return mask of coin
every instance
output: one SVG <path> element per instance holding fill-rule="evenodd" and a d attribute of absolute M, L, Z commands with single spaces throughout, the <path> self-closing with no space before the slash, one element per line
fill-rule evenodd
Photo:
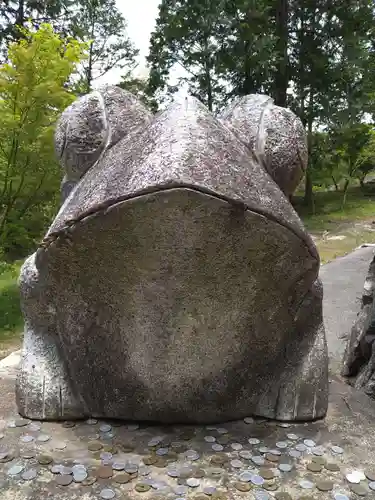
<path fill-rule="evenodd" d="M 107 433 L 111 431 L 112 430 L 112 426 L 108 424 L 101 424 L 99 428 L 100 432 L 105 433 Z"/>
<path fill-rule="evenodd" d="M 14 465 L 8 469 L 7 474 L 9 476 L 15 476 L 19 474 L 24 470 L 24 466 L 21 464 L 18 464 Z"/>
<path fill-rule="evenodd" d="M 216 443 L 212 444 L 212 447 L 211 447 L 213 451 L 215 451 L 219 452 L 223 450 L 224 449 L 223 445 L 222 445 L 218 443 Z"/>
<path fill-rule="evenodd" d="M 312 481 L 305 480 L 301 480 L 299 483 L 299 486 L 303 489 L 310 489 L 314 488 L 314 483 L 310 482 Z"/>
<path fill-rule="evenodd" d="M 20 437 L 20 441 L 24 443 L 29 443 L 33 441 L 34 441 L 35 438 L 33 436 L 29 435 L 24 435 Z"/>
<path fill-rule="evenodd" d="M 259 475 L 264 479 L 269 480 L 274 478 L 275 476 L 274 472 L 270 469 L 266 468 L 260 468 L 259 471 Z"/>
<path fill-rule="evenodd" d="M 109 500 L 114 498 L 115 496 L 115 494 L 114 490 L 108 488 L 104 488 L 100 493 L 100 497 L 104 500 Z"/>
<path fill-rule="evenodd" d="M 205 477 L 206 473 L 204 470 L 204 469 L 199 468 L 194 471 L 194 477 L 199 479 Z"/>
<path fill-rule="evenodd" d="M 218 433 L 222 435 L 223 434 L 227 434 L 228 432 L 229 431 L 225 428 L 218 428 L 216 429 Z"/>
<path fill-rule="evenodd" d="M 146 465 L 152 465 L 157 461 L 157 457 L 152 455 L 151 455 L 143 458 L 143 463 Z"/>
<path fill-rule="evenodd" d="M 23 472 L 21 476 L 23 480 L 27 481 L 35 479 L 37 476 L 37 471 L 34 469 L 30 469 L 28 470 Z"/>
<path fill-rule="evenodd" d="M 125 462 L 114 462 L 112 465 L 112 469 L 116 471 L 119 471 L 124 470 L 125 466 Z"/>
<path fill-rule="evenodd" d="M 74 422 L 70 421 L 65 421 L 64 423 L 63 421 L 62 427 L 67 429 L 75 427 L 76 424 Z"/>
<path fill-rule="evenodd" d="M 239 491 L 243 492 L 247 492 L 251 490 L 251 487 L 249 483 L 247 482 L 242 482 L 238 481 L 234 483 L 234 487 Z"/>
<path fill-rule="evenodd" d="M 300 452 L 305 452 L 307 450 L 307 446 L 305 444 L 301 443 L 295 446 L 295 449 Z"/>
<path fill-rule="evenodd" d="M 265 463 L 265 459 L 263 457 L 259 456 L 253 456 L 251 459 L 254 464 L 260 466 L 264 465 Z"/>
<path fill-rule="evenodd" d="M 228 461 L 228 457 L 223 454 L 216 454 L 218 455 L 213 455 L 210 460 L 212 464 L 219 465 L 221 465 L 227 462 Z"/>
<path fill-rule="evenodd" d="M 263 454 L 267 453 L 269 450 L 269 448 L 264 446 L 262 446 L 258 448 L 258 451 Z"/>
<path fill-rule="evenodd" d="M 96 477 L 103 479 L 107 479 L 112 477 L 113 475 L 113 471 L 111 467 L 109 466 L 100 466 L 95 470 Z"/>
<path fill-rule="evenodd" d="M 254 419 L 251 417 L 246 417 L 243 419 L 246 424 L 252 424 L 254 423 Z"/>
<path fill-rule="evenodd" d="M 305 439 L 304 442 L 305 446 L 310 447 L 308 448 L 312 448 L 316 446 L 316 443 L 314 441 L 309 439 Z"/>
<path fill-rule="evenodd" d="M 347 495 L 340 493 L 334 493 L 333 497 L 334 499 L 335 500 L 349 500 L 349 497 Z"/>
<path fill-rule="evenodd" d="M 56 475 L 55 478 L 56 483 L 61 486 L 66 486 L 70 485 L 73 481 L 73 477 L 70 475 Z"/>
<path fill-rule="evenodd" d="M 230 463 L 232 467 L 237 468 L 241 468 L 243 465 L 243 463 L 239 460 L 234 459 L 233 461 L 232 459 Z"/>
<path fill-rule="evenodd" d="M 90 486 L 94 484 L 97 480 L 97 478 L 93 476 L 89 476 L 84 480 L 83 480 L 81 484 L 84 486 Z"/>
<path fill-rule="evenodd" d="M 366 479 L 366 478 L 365 474 L 361 471 L 353 471 L 345 476 L 348 481 L 349 482 L 353 484 L 359 484 L 362 480 Z"/>
<path fill-rule="evenodd" d="M 332 491 L 333 487 L 333 483 L 331 481 L 325 480 L 321 480 L 323 481 L 317 481 L 316 484 L 317 489 L 324 492 L 331 491 Z"/>
<path fill-rule="evenodd" d="M 140 483 L 137 483 L 135 486 L 135 490 L 140 493 L 147 492 L 151 489 L 151 486 L 148 484 L 144 482 Z"/>
<path fill-rule="evenodd" d="M 114 481 L 119 484 L 125 484 L 129 482 L 131 480 L 131 476 L 129 474 L 125 473 L 122 473 L 115 475 L 113 478 Z"/>
<path fill-rule="evenodd" d="M 358 496 L 366 496 L 368 492 L 366 488 L 363 486 L 359 484 L 351 484 L 350 487 L 351 491 L 357 495 Z"/>
<path fill-rule="evenodd" d="M 260 440 L 256 438 L 249 438 L 248 441 L 248 443 L 252 445 L 256 445 L 260 443 Z"/>
<path fill-rule="evenodd" d="M 275 493 L 275 499 L 278 500 L 292 500 L 292 498 L 290 494 L 286 492 L 277 492 L 279 493 Z"/>
<path fill-rule="evenodd" d="M 280 457 L 276 455 L 270 454 L 272 453 L 267 453 L 265 456 L 265 457 L 268 461 L 275 462 L 279 461 Z"/>
<path fill-rule="evenodd" d="M 138 468 L 139 468 L 137 464 L 131 463 L 126 463 L 124 469 L 128 474 L 134 474 L 138 472 Z"/>
<path fill-rule="evenodd" d="M 239 452 L 239 456 L 244 459 L 249 460 L 252 458 L 252 454 L 251 452 L 246 450 L 243 450 Z"/>
<path fill-rule="evenodd" d="M 371 481 L 375 481 L 375 470 L 367 470 L 369 471 L 365 471 L 365 474 L 368 480 Z"/>
<path fill-rule="evenodd" d="M 54 474 L 59 474 L 61 473 L 64 466 L 62 465 L 55 465 L 51 466 L 49 470 Z"/>
<path fill-rule="evenodd" d="M 200 485 L 200 481 L 196 478 L 188 478 L 186 481 L 186 483 L 189 487 L 194 488 L 198 487 Z"/>
<path fill-rule="evenodd" d="M 287 443 L 284 441 L 280 441 L 276 443 L 276 447 L 280 449 L 286 449 L 288 447 L 288 443 Z"/>
<path fill-rule="evenodd" d="M 88 450 L 93 452 L 98 451 L 100 451 L 103 447 L 102 443 L 101 443 L 97 441 L 92 441 L 88 443 Z"/>
<path fill-rule="evenodd" d="M 159 448 L 156 450 L 156 454 L 160 456 L 164 456 L 168 454 L 169 450 L 168 448 Z"/>
<path fill-rule="evenodd" d="M 263 485 L 263 488 L 269 491 L 276 491 L 278 489 L 279 485 L 275 482 L 268 482 Z"/>
<path fill-rule="evenodd" d="M 217 439 L 213 436 L 205 436 L 204 439 L 207 443 L 214 443 L 216 440 Z"/>
<path fill-rule="evenodd" d="M 293 449 L 289 451 L 289 455 L 294 458 L 300 458 L 302 454 L 300 451 L 296 450 L 293 450 Z"/>
<path fill-rule="evenodd" d="M 35 458 L 36 454 L 35 450 L 31 450 L 32 449 L 28 450 L 24 450 L 20 452 L 20 457 L 24 459 L 29 460 Z"/>
<path fill-rule="evenodd" d="M 311 461 L 319 464 L 323 466 L 325 466 L 326 462 L 326 461 L 323 457 L 319 456 L 315 456 L 311 458 Z"/>
<path fill-rule="evenodd" d="M 291 464 L 287 463 L 280 463 L 278 467 L 280 471 L 285 472 L 290 472 L 293 468 L 293 466 Z"/>
<path fill-rule="evenodd" d="M 289 433 L 288 435 L 287 433 L 287 438 L 292 441 L 297 441 L 299 438 L 299 436 L 293 433 Z M 288 495 L 287 492 L 286 494 Z"/>
<path fill-rule="evenodd" d="M 41 455 L 37 456 L 37 461 L 38 459 L 39 464 L 44 465 L 48 465 L 52 463 L 53 462 L 53 458 L 51 456 L 42 454 L 44 455 Z"/>
<path fill-rule="evenodd" d="M 368 485 L 371 490 L 375 491 L 375 481 L 370 481 Z"/>
<path fill-rule="evenodd" d="M 335 463 L 327 463 L 326 465 L 325 463 L 325 468 L 330 471 L 333 472 L 338 472 L 340 471 L 340 467 Z"/>
<path fill-rule="evenodd" d="M 107 462 L 111 461 L 113 457 L 112 453 L 107 452 L 103 452 L 101 453 L 100 454 L 100 459 L 106 462 Z"/>
<path fill-rule="evenodd" d="M 258 486 L 265 484 L 264 483 L 264 478 L 259 475 L 254 474 L 253 476 L 252 474 L 251 483 Z"/>
<path fill-rule="evenodd" d="M 78 470 L 80 471 L 73 472 L 73 478 L 76 483 L 81 483 L 85 480 L 87 479 L 88 475 L 86 471 L 84 470 Z"/>
<path fill-rule="evenodd" d="M 41 428 L 41 424 L 38 422 L 33 422 L 29 425 L 28 429 L 29 431 L 34 432 L 38 432 Z"/>
<path fill-rule="evenodd" d="M 86 424 L 91 425 L 96 425 L 98 422 L 98 420 L 91 418 L 87 420 L 86 419 Z"/>
<path fill-rule="evenodd" d="M 319 473 L 321 472 L 323 467 L 322 465 L 315 462 L 310 462 L 307 466 L 307 468 L 310 472 Z"/>
<path fill-rule="evenodd" d="M 18 427 L 24 427 L 30 423 L 28 420 L 22 419 L 17 419 L 15 422 L 15 426 Z"/>
<path fill-rule="evenodd" d="M 343 448 L 342 448 L 338 446 L 331 446 L 331 451 L 335 454 L 343 454 L 344 452 Z"/>
<path fill-rule="evenodd" d="M 270 496 L 266 491 L 261 490 L 257 490 L 254 492 L 255 500 L 270 500 L 271 497 Z"/>
<path fill-rule="evenodd" d="M 238 451 L 242 450 L 243 447 L 242 444 L 238 443 L 233 443 L 230 445 L 233 450 Z"/>
<path fill-rule="evenodd" d="M 41 434 L 37 436 L 36 440 L 39 442 L 44 442 L 42 443 L 49 441 L 51 439 L 49 435 Z"/>
<path fill-rule="evenodd" d="M 56 444 L 55 442 L 54 448 L 57 450 L 63 450 L 67 447 L 67 443 L 65 442 L 57 442 Z"/>
<path fill-rule="evenodd" d="M 177 485 L 174 490 L 176 495 L 183 495 L 187 494 L 189 490 L 187 486 L 185 485 Z"/>
<path fill-rule="evenodd" d="M 203 493 L 206 495 L 210 496 L 214 494 L 216 491 L 216 487 L 212 486 L 205 486 L 203 489 Z"/>
<path fill-rule="evenodd" d="M 242 482 L 250 482 L 253 475 L 252 473 L 248 471 L 243 471 L 239 476 L 239 480 Z"/>

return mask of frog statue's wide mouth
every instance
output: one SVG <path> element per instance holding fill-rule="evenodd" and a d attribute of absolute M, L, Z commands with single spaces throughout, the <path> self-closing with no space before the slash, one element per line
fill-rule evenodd
<path fill-rule="evenodd" d="M 96 390 L 107 395 L 102 407 L 103 415 L 111 415 L 111 402 L 117 398 L 110 387 L 93 387 L 86 372 L 91 370 L 99 385 L 110 377 L 114 380 L 113 387 L 134 387 L 139 403 L 133 414 L 139 419 L 142 405 L 157 414 L 157 403 L 161 390 L 167 399 L 168 388 L 181 387 L 181 402 L 174 396 L 169 405 L 169 413 L 177 416 L 186 403 L 186 397 L 192 397 L 192 412 L 201 399 L 207 398 L 207 391 L 222 392 L 215 384 L 215 375 L 221 373 L 223 358 L 236 359 L 235 351 L 245 348 L 238 341 L 246 334 L 251 338 L 246 368 L 228 364 L 226 369 L 234 373 L 226 379 L 238 384 L 238 372 L 243 377 L 265 377 L 269 366 L 279 362 L 279 347 L 292 332 L 296 305 L 290 302 L 291 289 L 301 296 L 300 281 L 308 288 L 317 276 L 318 261 L 312 256 L 308 246 L 294 230 L 263 214 L 200 190 L 180 186 L 161 189 L 118 201 L 88 214 L 38 251 L 38 267 L 42 269 L 50 292 L 56 302 L 56 322 L 73 378 L 82 381 L 85 403 L 91 414 L 95 414 Z M 97 362 L 94 368 L 80 363 L 93 349 L 98 350 Z M 256 347 L 267 353 L 267 359 L 252 356 L 250 351 Z M 254 406 L 260 396 L 255 390 L 253 397 Z M 233 397 L 239 397 L 233 386 Z M 110 354 L 103 358 L 98 352 Z M 205 388 L 201 395 L 197 387 Z M 149 365 L 155 367 L 150 375 Z"/>

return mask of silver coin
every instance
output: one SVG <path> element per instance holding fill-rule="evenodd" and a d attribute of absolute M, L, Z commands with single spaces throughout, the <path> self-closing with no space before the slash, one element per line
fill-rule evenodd
<path fill-rule="evenodd" d="M 213 436 L 205 436 L 204 439 L 207 443 L 214 443 L 216 440 L 217 439 Z"/>
<path fill-rule="evenodd" d="M 265 459 L 263 457 L 259 456 L 253 456 L 251 459 L 253 463 L 259 466 L 260 466 L 264 465 L 265 461 Z"/>
<path fill-rule="evenodd" d="M 240 460 L 233 459 L 230 463 L 232 467 L 236 468 L 240 468 L 244 465 L 243 464 Z"/>
<path fill-rule="evenodd" d="M 163 456 L 168 454 L 169 450 L 168 448 L 160 448 L 156 450 L 156 454 L 160 456 Z"/>
<path fill-rule="evenodd" d="M 290 472 L 293 468 L 294 467 L 290 464 L 286 463 L 280 463 L 279 466 L 279 470 L 283 472 Z"/>
<path fill-rule="evenodd" d="M 162 437 L 154 437 L 148 442 L 148 446 L 151 447 L 153 447 L 159 445 L 163 439 Z"/>
<path fill-rule="evenodd" d="M 254 493 L 255 497 L 255 500 L 270 500 L 271 498 L 269 494 L 265 491 L 261 490 L 256 490 Z"/>
<path fill-rule="evenodd" d="M 223 451 L 224 447 L 221 444 L 215 443 L 211 445 L 212 450 L 213 450 L 218 452 Z"/>
<path fill-rule="evenodd" d="M 57 450 L 62 450 L 66 449 L 67 445 L 67 444 L 68 443 L 60 441 L 62 442 L 57 442 L 54 444 L 54 448 Z"/>
<path fill-rule="evenodd" d="M 314 483 L 310 482 L 312 481 L 305 480 L 301 480 L 299 483 L 299 486 L 303 489 L 310 489 L 314 488 Z"/>
<path fill-rule="evenodd" d="M 252 485 L 253 484 L 259 486 L 264 484 L 265 481 L 264 478 L 256 474 L 253 474 L 251 478 Z"/>
<path fill-rule="evenodd" d="M 194 488 L 198 487 L 200 485 L 200 481 L 196 478 L 188 478 L 186 481 L 186 483 L 189 487 Z"/>
<path fill-rule="evenodd" d="M 243 450 L 239 452 L 239 456 L 244 459 L 250 460 L 252 458 L 252 454 L 251 452 L 246 450 Z"/>
<path fill-rule="evenodd" d="M 76 483 L 80 483 L 84 481 L 88 476 L 87 472 L 84 470 L 79 470 L 81 471 L 74 472 L 73 475 L 73 479 Z"/>
<path fill-rule="evenodd" d="M 238 451 L 242 450 L 243 447 L 242 444 L 238 443 L 233 443 L 230 445 L 233 450 Z"/>
<path fill-rule="evenodd" d="M 50 467 L 50 471 L 54 474 L 61 474 L 61 473 L 65 466 L 58 464 Z"/>
<path fill-rule="evenodd" d="M 205 429 L 210 431 L 215 430 L 216 432 L 217 428 L 216 426 L 206 426 Z"/>
<path fill-rule="evenodd" d="M 76 465 L 72 466 L 71 470 L 73 474 L 78 473 L 76 472 L 86 471 L 86 467 L 82 464 L 74 464 Z"/>
<path fill-rule="evenodd" d="M 111 489 L 107 488 L 104 488 L 100 493 L 100 497 L 105 500 L 109 500 L 114 498 L 115 496 L 115 491 Z"/>
<path fill-rule="evenodd" d="M 100 453 L 100 459 L 104 461 L 111 461 L 113 457 L 112 453 L 107 452 L 104 452 Z"/>
<path fill-rule="evenodd" d="M 167 472 L 167 474 L 171 477 L 176 478 L 180 477 L 180 473 L 178 469 L 169 469 Z"/>
<path fill-rule="evenodd" d="M 23 471 L 25 467 L 21 464 L 18 464 L 13 466 L 8 469 L 7 474 L 9 476 L 15 476 L 19 474 Z"/>
<path fill-rule="evenodd" d="M 242 482 L 250 482 L 253 476 L 253 474 L 252 473 L 248 471 L 243 471 L 239 476 L 239 480 Z"/>
<path fill-rule="evenodd" d="M 254 419 L 251 417 L 246 417 L 243 419 L 246 424 L 252 424 L 254 423 Z"/>
<path fill-rule="evenodd" d="M 316 444 L 313 440 L 307 439 L 306 440 L 305 438 L 304 443 L 307 447 L 312 448 L 316 446 Z"/>
<path fill-rule="evenodd" d="M 280 449 L 286 449 L 288 447 L 288 443 L 284 441 L 280 441 L 276 443 L 276 447 Z"/>
<path fill-rule="evenodd" d="M 102 433 L 107 433 L 111 431 L 112 430 L 112 426 L 108 424 L 102 424 L 99 429 Z"/>
<path fill-rule="evenodd" d="M 276 449 L 270 449 L 269 452 L 270 454 L 278 456 L 281 456 L 281 454 L 280 450 Z"/>
<path fill-rule="evenodd" d="M 137 472 L 139 468 L 137 464 L 130 463 L 126 463 L 124 469 L 125 471 L 130 474 L 133 474 Z"/>
<path fill-rule="evenodd" d="M 359 484 L 361 480 L 359 476 L 354 472 L 346 474 L 346 478 L 349 483 L 354 484 Z"/>
<path fill-rule="evenodd" d="M 224 435 L 222 434 L 227 434 L 228 432 L 229 431 L 225 428 L 217 428 L 216 430 L 219 434 Z"/>
<path fill-rule="evenodd" d="M 0 440 L 4 438 L 6 436 L 2 433 L 0 433 Z"/>
<path fill-rule="evenodd" d="M 344 452 L 343 448 L 342 448 L 338 446 L 331 446 L 331 451 L 335 454 L 343 454 Z"/>
<path fill-rule="evenodd" d="M 263 454 L 268 453 L 270 451 L 268 447 L 264 446 L 262 446 L 258 448 L 258 451 Z"/>
<path fill-rule="evenodd" d="M 291 424 L 283 422 L 284 423 L 279 423 L 278 426 L 282 428 L 287 428 L 291 427 Z"/>
<path fill-rule="evenodd" d="M 139 467 L 138 474 L 142 476 L 146 476 L 150 474 L 151 473 L 151 469 L 147 466 L 143 465 Z M 112 467 L 113 469 L 113 466 Z"/>
<path fill-rule="evenodd" d="M 260 440 L 256 438 L 249 438 L 248 441 L 249 444 L 252 445 L 256 445 L 260 443 Z"/>
<path fill-rule="evenodd" d="M 187 452 L 186 450 L 185 457 L 189 460 L 194 461 L 199 459 L 199 453 L 194 450 L 188 450 Z"/>
<path fill-rule="evenodd" d="M 39 442 L 47 442 L 51 439 L 49 435 L 43 434 L 41 434 L 37 436 L 36 440 Z"/>
<path fill-rule="evenodd" d="M 114 438 L 114 433 L 112 432 L 107 432 L 109 433 L 104 433 L 101 435 L 101 439 L 106 440 L 110 440 Z"/>
<path fill-rule="evenodd" d="M 293 433 L 288 433 L 287 436 L 288 439 L 292 441 L 297 441 L 299 438 L 299 436 Z"/>
<path fill-rule="evenodd" d="M 213 495 L 216 491 L 216 487 L 212 486 L 207 486 L 203 488 L 203 493 L 209 496 Z"/>
<path fill-rule="evenodd" d="M 188 493 L 189 489 L 186 485 L 177 485 L 174 489 L 174 491 L 176 495 L 184 495 Z"/>
<path fill-rule="evenodd" d="M 20 441 L 24 443 L 28 443 L 33 442 L 35 438 L 33 437 L 35 436 L 28 435 L 24 435 L 20 437 Z"/>
<path fill-rule="evenodd" d="M 114 462 L 112 465 L 112 469 L 118 471 L 124 470 L 125 468 L 125 464 L 126 466 L 125 462 Z"/>
<path fill-rule="evenodd" d="M 335 500 L 350 500 L 348 496 L 344 494 L 340 493 L 334 493 L 333 498 Z"/>
<path fill-rule="evenodd" d="M 128 424 L 127 426 L 127 430 L 132 431 L 130 432 L 135 431 L 139 429 L 139 424 Z"/>
<path fill-rule="evenodd" d="M 62 466 L 61 471 L 60 469 L 60 474 L 63 475 L 70 475 L 74 472 L 72 472 L 72 468 L 67 466 Z"/>
<path fill-rule="evenodd" d="M 21 476 L 23 480 L 27 481 L 35 479 L 37 476 L 37 471 L 34 469 L 30 469 L 28 470 L 23 472 Z"/>
<path fill-rule="evenodd" d="M 375 481 L 371 481 L 373 482 L 369 482 L 368 485 L 371 490 L 375 491 Z"/>
<path fill-rule="evenodd" d="M 33 422 L 29 424 L 28 429 L 29 431 L 34 432 L 38 432 L 41 428 L 42 427 L 40 423 L 36 422 Z"/>
<path fill-rule="evenodd" d="M 300 451 L 296 450 L 293 450 L 293 449 L 289 451 L 289 455 L 294 458 L 300 458 L 302 454 Z"/>
<path fill-rule="evenodd" d="M 317 456 L 323 456 L 325 452 L 324 448 L 320 446 L 316 447 L 315 447 L 311 449 L 312 453 Z"/>
<path fill-rule="evenodd" d="M 305 452 L 307 450 L 307 446 L 304 444 L 300 443 L 295 446 L 295 449 L 300 452 Z"/>
<path fill-rule="evenodd" d="M 99 422 L 97 421 L 99 420 L 91 418 L 87 420 L 86 419 L 86 424 L 91 425 L 95 425 Z"/>

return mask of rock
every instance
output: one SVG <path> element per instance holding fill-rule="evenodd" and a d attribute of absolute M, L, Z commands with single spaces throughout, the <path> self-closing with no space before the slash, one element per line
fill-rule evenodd
<path fill-rule="evenodd" d="M 128 96 L 123 101 L 117 143 L 103 150 L 103 134 L 96 125 L 96 115 L 85 143 L 87 123 L 91 124 L 91 104 L 100 102 L 95 92 L 74 104 L 86 114 L 77 124 L 78 111 L 64 114 L 66 131 L 74 123 L 76 140 L 66 141 L 64 162 L 67 178 L 77 180 L 36 253 L 27 260 L 21 271 L 20 284 L 25 326 L 23 357 L 16 390 L 19 413 L 30 418 L 65 420 L 84 417 L 195 423 L 227 421 L 255 415 L 282 420 L 310 420 L 325 416 L 327 408 L 328 376 L 326 339 L 322 319 L 322 286 L 318 277 L 319 259 L 316 247 L 285 195 L 241 140 L 194 98 L 177 101 L 150 120 L 148 111 Z M 78 152 L 92 150 L 92 145 L 98 145 L 92 156 L 79 156 Z M 248 121 L 253 123 L 257 109 L 248 108 Z"/>
<path fill-rule="evenodd" d="M 274 105 L 272 98 L 257 94 L 237 98 L 222 114 L 220 118 L 249 149 L 264 168 L 288 197 L 292 195 L 302 178 L 307 168 L 308 151 L 305 130 L 300 119 L 288 109 Z"/>
<path fill-rule="evenodd" d="M 361 302 L 361 308 L 356 320 L 352 328 L 350 337 L 348 341 L 344 357 L 344 361 L 342 375 L 347 378 L 348 382 L 357 389 L 361 389 L 370 397 L 375 398 L 375 303 L 374 299 L 375 289 L 375 256 L 369 267 L 368 273 L 365 282 Z"/>

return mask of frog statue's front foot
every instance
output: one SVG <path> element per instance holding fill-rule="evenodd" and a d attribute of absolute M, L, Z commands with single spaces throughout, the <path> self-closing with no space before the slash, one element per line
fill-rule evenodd
<path fill-rule="evenodd" d="M 247 96 L 236 100 L 217 118 L 194 98 L 177 100 L 163 112 L 153 117 L 134 96 L 116 87 L 107 87 L 79 99 L 63 113 L 56 131 L 56 150 L 64 169 L 63 204 L 36 253 L 23 266 L 20 280 L 25 329 L 22 365 L 17 383 L 17 400 L 20 413 L 27 417 L 45 419 L 96 417 L 172 422 L 201 423 L 225 421 L 253 415 L 282 420 L 311 420 L 325 416 L 327 408 L 328 379 L 326 339 L 322 320 L 322 286 L 318 277 L 319 257 L 314 244 L 289 201 L 307 166 L 306 136 L 301 122 L 291 111 L 275 106 L 268 96 Z"/>

